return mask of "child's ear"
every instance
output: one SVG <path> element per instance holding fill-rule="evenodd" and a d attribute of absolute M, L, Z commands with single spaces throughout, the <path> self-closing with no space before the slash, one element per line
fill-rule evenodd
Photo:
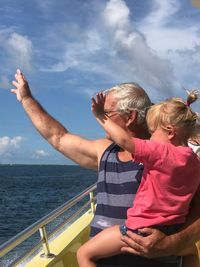
<path fill-rule="evenodd" d="M 168 138 L 169 140 L 173 139 L 176 133 L 175 129 L 173 129 L 175 128 L 170 125 L 169 125 L 165 128 L 167 128 Z"/>
<path fill-rule="evenodd" d="M 128 126 L 135 122 L 137 118 L 137 111 L 133 110 L 134 111 L 129 111 L 131 112 L 127 115 L 129 116 L 127 122 L 127 126 Z"/>

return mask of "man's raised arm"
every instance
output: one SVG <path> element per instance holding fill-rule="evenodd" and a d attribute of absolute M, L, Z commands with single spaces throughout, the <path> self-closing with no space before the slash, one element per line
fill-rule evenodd
<path fill-rule="evenodd" d="M 99 143 L 102 143 L 99 140 L 95 141 L 85 139 L 78 136 L 70 133 L 65 127 L 46 112 L 43 108 L 33 97 L 30 90 L 28 83 L 25 78 L 21 71 L 18 69 L 15 75 L 15 80 L 11 83 L 16 87 L 13 89 L 11 89 L 11 92 L 16 94 L 17 100 L 21 102 L 24 109 L 28 115 L 32 122 L 35 127 L 44 138 L 56 149 L 67 157 L 79 164 L 83 166 L 88 168 L 97 169 L 99 155 L 101 155 L 101 148 Z"/>

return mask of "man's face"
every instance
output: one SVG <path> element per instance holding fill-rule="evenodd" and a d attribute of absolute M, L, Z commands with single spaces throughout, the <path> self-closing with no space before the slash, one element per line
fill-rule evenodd
<path fill-rule="evenodd" d="M 117 106 L 117 101 L 112 95 L 112 93 L 109 93 L 106 97 L 104 106 L 104 110 L 108 117 L 112 120 L 117 124 L 123 128 L 123 129 L 128 130 L 127 126 L 128 116 L 126 113 L 121 113 L 123 112 L 118 111 Z M 109 135 L 106 132 L 106 137 L 109 139 L 111 139 Z"/>

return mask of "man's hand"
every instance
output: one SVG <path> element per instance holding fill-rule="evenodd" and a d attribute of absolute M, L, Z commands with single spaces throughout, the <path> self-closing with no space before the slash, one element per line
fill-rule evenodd
<path fill-rule="evenodd" d="M 18 68 L 17 71 L 15 75 L 15 80 L 11 83 L 16 87 L 15 89 L 11 89 L 11 92 L 16 94 L 17 100 L 21 102 L 27 98 L 32 96 L 31 95 L 31 94 L 28 83 L 25 78 L 21 71 Z"/>
<path fill-rule="evenodd" d="M 127 245 L 128 246 L 122 247 L 121 251 L 126 252 L 145 257 L 149 258 L 153 258 L 177 254 L 175 242 L 174 238 L 171 236 L 167 236 L 159 230 L 151 228 L 142 228 L 144 229 L 140 229 L 140 232 L 146 235 L 145 237 L 134 233 L 130 231 L 127 231 L 127 236 L 123 236 L 122 239 Z"/>

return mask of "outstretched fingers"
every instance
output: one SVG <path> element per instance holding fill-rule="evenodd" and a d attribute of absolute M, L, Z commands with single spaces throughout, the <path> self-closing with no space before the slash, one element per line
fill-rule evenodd
<path fill-rule="evenodd" d="M 10 89 L 10 92 L 16 94 L 17 94 L 17 89 Z"/>
<path fill-rule="evenodd" d="M 32 97 L 31 94 L 31 92 L 28 83 L 25 78 L 20 69 L 17 69 L 17 70 L 14 76 L 15 78 L 16 79 L 12 81 L 12 85 L 16 88 L 12 88 L 10 91 L 15 94 L 16 94 L 17 100 L 21 102 L 26 99 L 30 97 Z"/>
<path fill-rule="evenodd" d="M 96 97 L 97 103 L 104 103 L 105 101 L 105 96 L 103 92 L 100 92 L 96 94 Z"/>
<path fill-rule="evenodd" d="M 102 92 L 98 93 L 95 95 L 97 96 L 92 98 L 91 109 L 94 114 L 96 117 L 104 115 L 104 109 L 105 97 L 103 93 Z"/>
<path fill-rule="evenodd" d="M 93 97 L 91 98 L 92 104 L 96 105 L 97 103 L 96 104 L 96 99 Z"/>
<path fill-rule="evenodd" d="M 18 83 L 18 82 L 14 80 L 13 79 L 12 84 L 17 88 L 19 84 Z"/>
<path fill-rule="evenodd" d="M 21 84 L 23 84 L 27 82 L 24 75 L 23 74 L 20 69 L 17 69 L 15 76 L 16 81 Z"/>
<path fill-rule="evenodd" d="M 18 81 L 17 83 L 14 79 L 12 82 L 12 85 L 16 87 L 17 88 L 13 88 L 9 91 L 12 93 L 17 94 L 17 92 L 18 88 L 17 90 L 18 85 Z"/>

